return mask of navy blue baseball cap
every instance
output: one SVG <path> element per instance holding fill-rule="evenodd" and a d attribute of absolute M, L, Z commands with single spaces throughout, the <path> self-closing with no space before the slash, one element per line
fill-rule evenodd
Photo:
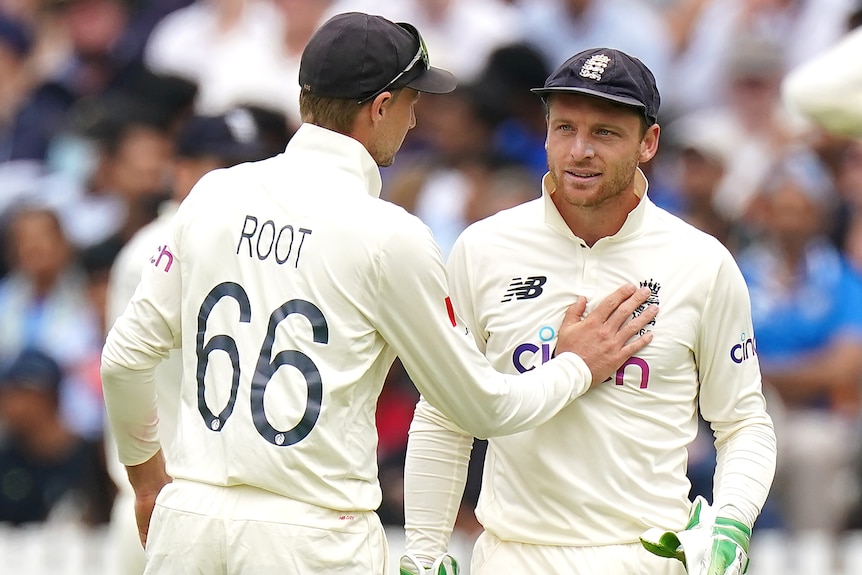
<path fill-rule="evenodd" d="M 256 160 L 266 155 L 260 136 L 258 127 L 252 114 L 244 108 L 237 108 L 222 115 L 212 116 L 195 115 L 188 119 L 181 128 L 176 144 L 176 156 L 187 158 L 198 158 L 206 156 L 216 157 L 229 163 Z"/>
<path fill-rule="evenodd" d="M 33 33 L 23 22 L 8 16 L 0 12 L 0 42 L 8 47 L 20 57 L 26 56 L 30 51 L 33 41 Z"/>
<path fill-rule="evenodd" d="M 35 348 L 25 348 L 0 372 L 0 389 L 26 389 L 49 392 L 53 394 L 57 394 L 63 375 L 62 369 L 53 357 Z"/>
<path fill-rule="evenodd" d="M 530 89 L 545 100 L 550 93 L 582 93 L 641 109 L 648 124 L 652 125 L 656 122 L 660 104 L 660 96 L 653 73 L 638 59 L 619 50 L 607 48 L 593 48 L 578 53 L 567 60 L 549 75 L 543 87 Z"/>
<path fill-rule="evenodd" d="M 369 101 L 384 91 L 407 87 L 426 93 L 448 93 L 455 89 L 457 82 L 452 72 L 431 66 L 427 49 L 417 29 L 411 24 L 393 22 L 383 17 L 356 12 L 348 12 L 334 16 L 322 25 L 310 38 L 302 54 L 299 73 L 299 83 L 302 89 L 318 96 L 333 98 L 354 99 L 361 103 Z"/>

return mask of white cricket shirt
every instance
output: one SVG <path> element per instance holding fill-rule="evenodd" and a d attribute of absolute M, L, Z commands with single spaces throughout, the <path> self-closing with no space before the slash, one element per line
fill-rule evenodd
<path fill-rule="evenodd" d="M 322 507 L 345 510 L 374 510 L 382 498 L 377 480 L 375 410 L 384 379 L 397 353 L 423 395 L 461 426 L 480 436 L 520 431 L 547 420 L 588 387 L 591 377 L 583 360 L 567 352 L 540 372 L 517 378 L 495 373 L 453 312 L 447 310 L 447 277 L 431 233 L 416 217 L 378 197 L 382 185 L 378 167 L 362 145 L 348 137 L 306 123 L 295 134 L 284 153 L 266 160 L 215 171 L 203 177 L 175 214 L 171 239 L 153 257 L 127 310 L 110 331 L 104 350 L 102 372 L 106 403 L 123 464 L 143 463 L 158 450 L 153 368 L 172 347 L 182 347 L 183 365 L 176 443 L 167 471 L 174 477 L 217 485 L 249 485 Z"/>
<path fill-rule="evenodd" d="M 543 197 L 497 214 L 470 226 L 457 241 L 449 262 L 452 297 L 456 307 L 494 367 L 509 374 L 530 371 L 548 361 L 565 308 L 578 295 L 588 298 L 587 312 L 626 281 L 652 289 L 650 302 L 661 306 L 651 330 L 655 339 L 620 369 L 614 378 L 587 391 L 550 421 L 533 430 L 489 440 L 477 516 L 485 528 L 504 540 L 550 545 L 597 545 L 631 543 L 648 527 L 682 529 L 688 517 L 687 445 L 696 437 L 698 406 L 717 431 L 721 448 L 716 501 L 737 507 L 746 521 L 760 511 L 774 471 L 774 436 L 763 398 L 746 285 L 731 255 L 718 241 L 654 205 L 646 196 L 646 179 L 638 172 L 640 201 L 617 234 L 601 239 L 590 248 L 571 232 L 551 200 L 546 176 Z M 417 514 L 411 513 L 408 496 L 408 532 L 416 526 L 421 533 L 407 533 L 412 552 L 442 552 L 446 546 L 435 531 L 447 520 L 421 515 L 448 504 L 444 493 Z M 411 432 L 447 424 L 421 403 Z M 764 464 L 747 462 L 749 448 L 761 451 Z M 407 467 L 422 467 L 421 457 Z"/>

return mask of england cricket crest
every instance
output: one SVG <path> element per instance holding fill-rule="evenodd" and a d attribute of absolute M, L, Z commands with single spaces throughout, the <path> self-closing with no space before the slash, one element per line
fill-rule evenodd
<path fill-rule="evenodd" d="M 660 302 L 658 293 L 661 287 L 660 283 L 651 278 L 648 280 L 639 282 L 640 287 L 645 287 L 649 288 L 651 293 L 646 301 L 637 308 L 632 314 L 633 318 L 637 317 L 645 311 L 646 307 L 653 304 L 658 305 Z M 656 325 L 656 318 L 654 318 L 639 332 L 642 336 L 648 329 L 648 327 Z"/>

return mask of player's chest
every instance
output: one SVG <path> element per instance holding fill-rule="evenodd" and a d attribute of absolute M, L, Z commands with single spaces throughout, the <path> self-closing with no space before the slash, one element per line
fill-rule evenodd
<path fill-rule="evenodd" d="M 601 300 L 625 283 L 648 287 L 651 293 L 647 303 L 659 304 L 660 314 L 649 328 L 655 335 L 654 342 L 640 353 L 636 361 L 686 364 L 690 362 L 707 290 L 689 278 L 691 271 L 684 262 L 668 257 L 660 258 L 627 250 L 608 250 L 598 253 L 574 249 L 564 253 L 533 254 L 531 258 L 515 254 L 488 267 L 478 284 L 480 288 L 474 296 L 476 316 L 487 342 L 487 353 L 499 369 L 522 372 L 549 360 L 556 342 L 558 330 L 567 308 L 579 296 L 587 298 L 587 313 L 592 313 Z M 633 313 L 642 312 L 643 306 Z"/>

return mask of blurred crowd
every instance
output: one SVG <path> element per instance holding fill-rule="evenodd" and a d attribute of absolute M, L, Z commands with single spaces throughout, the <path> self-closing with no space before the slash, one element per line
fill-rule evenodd
<path fill-rule="evenodd" d="M 796 531 L 818 529 L 834 532 L 862 527 L 862 165 L 862 141 L 820 130 L 781 99 L 781 85 L 788 72 L 829 48 L 862 22 L 862 1 L 843 0 L 0 0 L 0 220 L 3 229 L 0 283 L 0 521 L 21 524 L 65 518 L 93 525 L 107 522 L 117 487 L 107 471 L 116 455 L 107 441 L 99 376 L 100 349 L 115 313 L 107 310 L 112 268 L 134 236 L 181 200 L 204 171 L 280 153 L 299 125 L 297 76 L 300 52 L 316 27 L 336 12 L 360 10 L 415 24 L 426 41 L 433 64 L 454 71 L 462 83 L 452 94 L 422 97 L 417 106 L 418 121 L 393 166 L 384 170 L 383 197 L 417 215 L 431 228 L 444 256 L 467 224 L 538 196 L 545 164 L 544 104 L 528 89 L 542 85 L 550 70 L 585 47 L 612 46 L 641 58 L 655 73 L 662 95 L 660 152 L 645 168 L 653 201 L 723 241 L 738 260 L 751 292 L 756 334 L 742 334 L 736 354 L 758 354 L 779 441 L 778 471 L 774 488 L 757 526 Z M 381 396 L 378 415 L 384 523 L 402 525 L 401 481 L 407 430 L 418 395 L 397 361 Z M 692 493 L 710 495 L 714 455 L 710 430 L 705 426 L 689 453 Z M 477 441 L 458 528 L 469 534 L 477 528 L 473 514 L 484 445 Z"/>

